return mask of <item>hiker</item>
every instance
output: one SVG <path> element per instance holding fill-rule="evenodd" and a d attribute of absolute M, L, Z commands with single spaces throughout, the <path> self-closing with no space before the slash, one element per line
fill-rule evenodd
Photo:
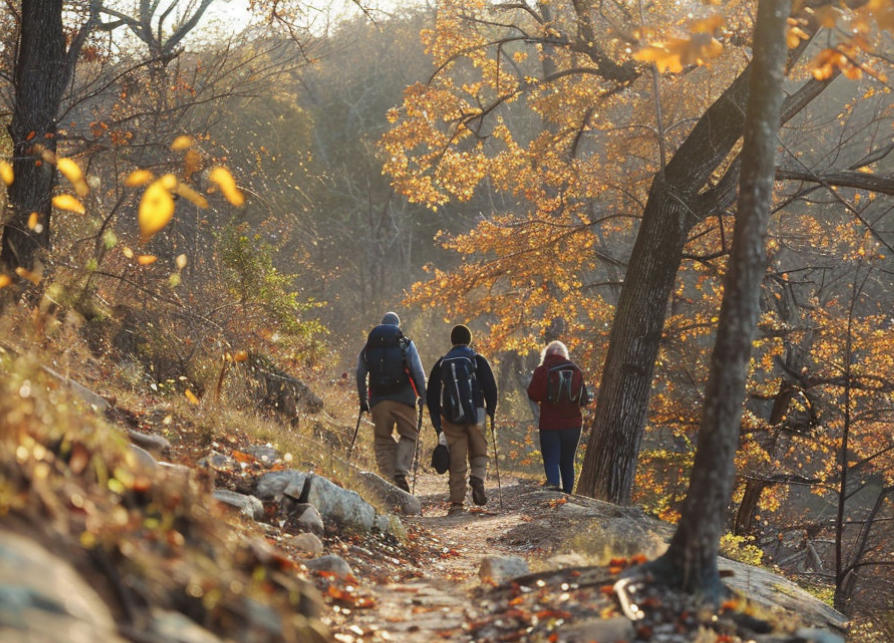
<path fill-rule="evenodd" d="M 425 392 L 425 376 L 422 363 L 414 343 L 401 333 L 399 316 L 392 311 L 384 315 L 381 323 L 370 331 L 366 344 L 359 354 L 356 375 L 361 413 L 369 411 L 374 424 L 374 452 L 380 474 L 406 492 L 411 491 L 406 478 L 413 464 L 418 434 L 416 408 L 418 402 L 420 415 Z M 398 440 L 391 435 L 396 427 Z M 369 380 L 367 393 L 367 374 Z"/>
<path fill-rule="evenodd" d="M 547 480 L 546 487 L 571 493 L 574 485 L 574 460 L 581 434 L 582 420 L 581 407 L 589 403 L 589 397 L 582 371 L 570 360 L 567 347 L 560 341 L 552 341 L 542 351 L 540 364 L 535 370 L 527 390 L 528 397 L 540 405 L 539 429 L 540 439 L 540 448 Z"/>
<path fill-rule="evenodd" d="M 497 386 L 489 362 L 470 347 L 472 339 L 470 330 L 464 325 L 457 325 L 450 332 L 451 350 L 438 360 L 430 372 L 426 401 L 432 423 L 438 435 L 439 444 L 446 445 L 449 451 L 449 492 L 451 504 L 448 514 L 462 512 L 467 489 L 466 474 L 470 469 L 468 484 L 471 488 L 473 502 L 481 507 L 487 503 L 484 485 L 487 469 L 486 414 L 493 420 L 497 399 Z"/>

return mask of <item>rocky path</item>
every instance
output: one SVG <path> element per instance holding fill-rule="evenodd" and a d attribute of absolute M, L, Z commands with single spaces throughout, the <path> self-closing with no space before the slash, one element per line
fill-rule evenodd
<path fill-rule="evenodd" d="M 431 558 L 413 560 L 420 576 L 403 582 L 387 582 L 366 588 L 375 594 L 375 608 L 355 610 L 336 618 L 331 625 L 338 640 L 427 642 L 446 639 L 460 641 L 474 639 L 465 629 L 467 624 L 481 617 L 483 610 L 473 599 L 480 585 L 479 570 L 485 556 L 518 556 L 519 550 L 503 544 L 501 536 L 524 519 L 523 507 L 506 499 L 514 487 L 504 489 L 503 510 L 499 509 L 499 492 L 493 481 L 487 488 L 489 503 L 484 509 L 471 506 L 468 512 L 447 516 L 447 477 L 420 472 L 416 485 L 416 494 L 422 502 L 422 515 L 402 519 L 416 533 L 423 533 L 432 540 Z"/>

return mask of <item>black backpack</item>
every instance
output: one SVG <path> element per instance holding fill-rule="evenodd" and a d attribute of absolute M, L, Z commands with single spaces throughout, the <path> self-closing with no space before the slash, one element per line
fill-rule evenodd
<path fill-rule="evenodd" d="M 410 382 L 405 362 L 405 353 L 409 340 L 405 337 L 397 326 L 384 324 L 376 327 L 370 331 L 365 349 L 365 357 L 369 372 L 369 384 L 370 394 L 374 396 L 389 395 L 401 392 Z"/>
<path fill-rule="evenodd" d="M 589 402 L 589 394 L 584 383 L 582 373 L 572 362 L 565 362 L 549 369 L 547 375 L 547 389 L 546 393 L 547 401 L 554 404 L 569 403 L 584 406 Z"/>
<path fill-rule="evenodd" d="M 441 396 L 441 411 L 445 419 L 455 424 L 473 424 L 477 422 L 477 414 L 475 401 L 478 391 L 476 364 L 474 354 L 470 355 L 462 354 L 453 355 L 449 354 L 442 359 L 440 369 L 442 389 Z"/>

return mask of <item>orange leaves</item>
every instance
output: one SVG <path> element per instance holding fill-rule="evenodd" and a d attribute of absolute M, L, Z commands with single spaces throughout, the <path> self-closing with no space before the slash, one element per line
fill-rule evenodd
<path fill-rule="evenodd" d="M 832 77 L 836 71 L 840 71 L 845 77 L 854 80 L 861 78 L 863 73 L 861 67 L 853 61 L 853 51 L 847 52 L 842 50 L 842 47 L 837 49 L 824 49 L 815 57 L 812 63 L 813 69 L 813 76 L 818 80 L 826 80 Z"/>
<path fill-rule="evenodd" d="M 58 209 L 65 210 L 81 214 L 85 214 L 86 210 L 82 203 L 74 196 L 67 194 L 61 194 L 53 197 L 52 200 L 52 205 Z"/>
<path fill-rule="evenodd" d="M 634 53 L 633 58 L 640 61 L 654 63 L 659 72 L 669 71 L 673 73 L 679 73 L 686 67 L 690 65 L 704 65 L 708 60 L 718 57 L 723 51 L 722 45 L 709 34 L 698 33 L 689 38 L 676 39 L 655 43 L 645 47 Z"/>
<path fill-rule="evenodd" d="M 237 187 L 235 182 L 229 170 L 221 166 L 217 166 L 210 171 L 209 179 L 217 185 L 227 200 L 232 204 L 236 206 L 241 206 L 244 202 L 244 197 L 241 191 Z"/>
<path fill-rule="evenodd" d="M 725 21 L 722 15 L 716 14 L 697 20 L 689 24 L 687 38 L 670 38 L 664 41 L 653 42 L 632 54 L 635 60 L 654 63 L 659 72 L 669 71 L 673 73 L 679 73 L 686 67 L 692 65 L 704 65 L 709 60 L 722 55 L 723 47 L 712 35 L 723 26 Z M 647 29 L 643 34 L 648 35 Z"/>

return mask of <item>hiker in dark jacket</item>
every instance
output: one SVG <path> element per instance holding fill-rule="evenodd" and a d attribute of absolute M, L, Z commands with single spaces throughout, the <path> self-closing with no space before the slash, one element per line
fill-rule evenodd
<path fill-rule="evenodd" d="M 402 334 L 399 327 L 400 319 L 396 313 L 390 311 L 383 316 L 382 323 L 371 330 L 366 344 L 359 354 L 356 375 L 361 412 L 369 411 L 374 424 L 374 451 L 380 474 L 405 491 L 410 491 L 407 476 L 412 466 L 418 437 L 417 420 L 415 406 L 418 402 L 420 409 L 425 395 L 425 375 L 419 354 L 413 342 Z M 391 436 L 396 426 L 398 440 Z"/>
<path fill-rule="evenodd" d="M 541 450 L 548 487 L 559 491 L 561 474 L 561 490 L 570 494 L 574 485 L 574 460 L 581 434 L 582 420 L 581 407 L 589 403 L 589 396 L 582 372 L 569 358 L 567 347 L 561 341 L 553 341 L 548 344 L 542 352 L 540 365 L 535 369 L 527 390 L 530 399 L 540 404 L 539 430 Z"/>
<path fill-rule="evenodd" d="M 484 485 L 487 469 L 486 414 L 493 420 L 497 401 L 497 385 L 489 362 L 471 348 L 471 331 L 464 325 L 456 325 L 451 332 L 452 349 L 437 361 L 430 374 L 426 401 L 432 423 L 438 435 L 439 443 L 447 446 L 449 453 L 449 492 L 451 504 L 449 513 L 462 512 L 467 489 L 466 474 L 470 469 L 469 485 L 472 490 L 472 500 L 477 505 L 485 505 L 487 501 Z"/>

